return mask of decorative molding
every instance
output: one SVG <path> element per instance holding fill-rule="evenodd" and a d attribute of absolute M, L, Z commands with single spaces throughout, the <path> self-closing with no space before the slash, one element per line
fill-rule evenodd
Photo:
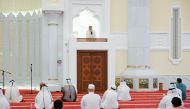
<path fill-rule="evenodd" d="M 6 78 L 6 84 L 10 79 L 14 79 L 23 83 L 23 86 L 26 86 L 30 81 L 30 72 L 29 67 L 30 69 L 30 64 L 34 64 L 33 71 L 33 77 L 39 80 L 40 82 L 40 67 L 36 67 L 34 66 L 39 66 L 39 64 L 33 63 L 35 59 L 39 61 L 39 55 L 37 55 L 33 54 L 36 53 L 40 54 L 40 47 L 35 44 L 34 44 L 37 40 L 39 43 L 39 39 L 34 40 L 36 37 L 36 34 L 39 34 L 37 37 L 40 37 L 40 28 L 41 20 L 40 22 L 41 15 L 37 14 L 34 10 L 32 13 L 28 12 L 25 13 L 27 14 L 17 13 L 19 14 L 10 13 L 6 15 L 2 13 L 0 13 L 0 22 L 2 22 L 3 28 L 2 27 L 3 41 L 3 50 L 0 54 L 3 58 L 3 69 L 10 71 L 13 74 L 8 77 L 8 75 L 4 78 Z M 19 37 L 20 39 L 20 45 L 19 42 Z M 34 50 L 38 51 L 34 52 Z"/>
<path fill-rule="evenodd" d="M 158 77 L 158 81 L 159 83 L 163 83 L 163 89 L 166 90 L 169 88 L 169 84 L 172 82 L 176 82 L 177 78 L 181 78 L 183 83 L 186 85 L 188 90 L 190 89 L 190 86 L 187 84 L 190 84 L 190 75 L 156 75 Z M 121 76 L 117 75 L 116 78 L 121 78 Z M 190 74 L 190 72 L 188 73 Z"/>
<path fill-rule="evenodd" d="M 190 48 L 190 33 L 183 33 L 182 36 L 182 46 L 183 50 L 188 50 L 189 52 Z"/>
<path fill-rule="evenodd" d="M 156 50 L 154 49 L 159 50 L 168 49 L 169 45 L 169 34 L 167 33 L 150 33 L 151 39 L 150 37 L 151 43 L 151 49 Z"/>
<path fill-rule="evenodd" d="M 168 51 L 169 49 L 169 33 L 163 32 L 160 32 L 156 33 L 150 33 L 151 37 L 150 39 L 151 41 L 151 51 Z M 127 32 L 119 32 L 121 33 L 117 32 L 119 33 L 110 33 L 110 40 L 112 40 L 114 45 L 115 49 L 123 50 L 127 50 Z M 188 33 L 182 33 L 182 50 L 185 51 L 190 51 L 190 33 L 186 32 Z"/>

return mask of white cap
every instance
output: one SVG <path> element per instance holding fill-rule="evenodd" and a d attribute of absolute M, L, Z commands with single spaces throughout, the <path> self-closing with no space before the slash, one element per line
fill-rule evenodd
<path fill-rule="evenodd" d="M 95 89 L 95 85 L 93 84 L 89 84 L 88 87 L 88 89 Z"/>

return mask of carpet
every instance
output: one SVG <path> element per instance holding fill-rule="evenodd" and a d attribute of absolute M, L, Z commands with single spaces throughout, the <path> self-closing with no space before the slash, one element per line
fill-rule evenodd
<path fill-rule="evenodd" d="M 126 102 L 120 101 L 119 104 L 119 109 L 153 109 L 157 108 L 160 101 L 164 94 L 166 94 L 166 91 L 153 91 L 151 92 L 131 92 L 132 100 L 130 101 L 124 101 Z M 38 91 L 33 91 L 33 94 L 30 94 L 30 90 L 20 90 L 21 94 L 22 94 L 24 99 L 23 102 L 19 103 L 10 103 L 11 109 L 35 109 L 34 104 L 36 94 L 37 96 Z M 63 108 L 66 109 L 80 109 L 80 103 L 81 99 L 84 94 L 77 94 L 77 101 L 75 102 L 63 102 L 64 106 Z M 187 93 L 188 97 L 186 101 L 185 99 L 184 105 L 185 107 L 190 108 L 190 90 L 188 90 Z M 60 99 L 62 95 L 62 93 L 60 92 L 52 92 L 52 94 L 53 100 Z M 102 96 L 102 94 L 99 95 Z"/>

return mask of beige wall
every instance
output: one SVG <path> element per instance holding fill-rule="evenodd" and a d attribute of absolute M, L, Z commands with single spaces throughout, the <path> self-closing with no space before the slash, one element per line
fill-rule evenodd
<path fill-rule="evenodd" d="M 109 0 L 111 1 L 110 6 L 111 7 L 110 10 L 110 26 L 111 24 L 110 31 L 113 32 L 126 32 L 127 30 L 127 21 L 128 23 L 127 14 L 128 14 L 127 11 L 127 0 Z"/>
<path fill-rule="evenodd" d="M 170 30 L 171 8 L 172 10 L 173 5 L 176 4 L 180 5 L 181 9 L 182 24 L 183 32 L 190 32 L 190 11 L 189 13 L 190 7 L 190 0 L 150 0 L 150 31 L 153 32 L 169 32 Z M 128 12 L 127 10 L 128 6 L 127 0 L 111 0 L 111 4 L 110 15 L 111 20 L 110 21 L 111 25 L 110 30 L 111 28 L 111 32 L 127 32 L 128 18 L 127 20 Z"/>
<path fill-rule="evenodd" d="M 170 32 L 170 30 L 171 10 L 174 4 L 178 4 L 181 8 L 182 28 L 182 32 L 190 32 L 190 0 L 150 0 L 150 32 Z M 190 70 L 190 66 L 189 68 L 190 62 L 190 52 L 183 52 L 182 60 L 179 64 L 175 65 L 170 62 L 168 54 L 169 55 L 168 51 L 151 51 L 150 63 L 152 67 L 157 73 L 161 75 L 164 74 L 168 75 L 173 74 L 181 74 L 183 75 L 188 74 L 189 76 Z M 116 32 L 120 33 L 125 32 L 127 32 L 128 19 L 126 18 L 128 17 L 127 12 L 128 5 L 127 2 L 129 0 L 111 0 L 111 7 L 110 12 L 111 21 L 110 19 L 111 26 L 110 28 L 112 33 Z M 117 75 L 124 71 L 127 65 L 127 54 L 126 50 L 116 50 L 116 71 Z"/>
<path fill-rule="evenodd" d="M 163 75 L 168 74 L 175 74 L 190 75 L 190 52 L 183 52 L 182 57 L 182 59 L 180 63 L 176 65 L 172 64 L 172 63 L 169 58 L 169 54 L 168 51 L 152 51 L 151 54 L 150 61 L 151 59 L 150 63 L 153 69 L 154 70 L 159 74 Z"/>
<path fill-rule="evenodd" d="M 178 75 L 176 74 L 185 75 L 190 75 L 190 52 L 183 52 L 182 57 L 182 59 L 180 63 L 176 65 L 172 64 L 172 63 L 169 59 L 169 55 L 168 51 L 151 51 L 150 58 L 150 64 L 153 70 L 159 75 Z M 116 75 L 118 75 L 118 76 L 126 69 L 127 63 L 127 51 L 125 50 L 116 50 Z"/>
<path fill-rule="evenodd" d="M 120 76 L 121 73 L 124 72 L 125 68 L 126 70 L 127 64 L 127 50 L 116 50 L 116 76 Z"/>
<path fill-rule="evenodd" d="M 0 12 L 11 12 L 24 11 L 28 11 L 37 9 L 41 8 L 41 0 L 0 0 Z"/>
<path fill-rule="evenodd" d="M 169 32 L 170 30 L 171 10 L 172 8 L 175 4 L 180 6 L 181 8 L 182 27 L 183 30 L 181 31 L 186 32 L 190 32 L 190 11 L 189 13 L 190 7 L 190 0 L 150 0 L 150 28 L 151 32 Z"/>

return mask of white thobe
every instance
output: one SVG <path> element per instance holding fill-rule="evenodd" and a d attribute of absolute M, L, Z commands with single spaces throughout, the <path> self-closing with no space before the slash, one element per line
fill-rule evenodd
<path fill-rule="evenodd" d="M 0 91 L 0 109 L 10 109 L 10 105 L 8 101 L 4 95 L 3 94 L 1 89 Z"/>
<path fill-rule="evenodd" d="M 129 92 L 130 92 L 130 88 L 127 86 L 125 82 L 121 82 L 117 89 L 118 95 L 118 100 L 127 101 L 131 100 L 131 96 Z"/>
<path fill-rule="evenodd" d="M 161 100 L 159 105 L 159 109 L 173 109 L 173 106 L 171 102 L 173 97 L 173 96 L 169 94 L 169 95 L 164 96 Z"/>
<path fill-rule="evenodd" d="M 175 97 L 179 97 L 180 99 L 180 96 L 178 94 L 176 89 L 172 89 L 174 90 L 170 90 L 168 91 L 166 96 L 164 96 L 160 102 L 159 107 L 161 109 L 173 109 L 173 106 L 171 102 L 174 96 Z M 182 103 L 183 105 L 183 100 Z"/>
<path fill-rule="evenodd" d="M 178 94 L 176 95 L 179 96 L 182 100 L 182 91 L 179 89 L 177 87 L 175 83 L 170 83 L 170 88 L 175 88 L 177 90 L 174 90 L 174 93 Z M 175 92 L 176 91 L 178 92 Z"/>
<path fill-rule="evenodd" d="M 94 92 L 89 92 L 89 93 L 83 96 L 81 102 L 81 109 L 100 109 L 101 105 L 101 99 L 99 95 L 97 94 L 92 93 Z"/>
<path fill-rule="evenodd" d="M 107 109 L 118 109 L 118 96 L 117 92 L 111 89 L 107 90 L 104 94 L 102 98 L 102 108 Z"/>
<path fill-rule="evenodd" d="M 180 89 L 176 88 L 177 92 L 177 93 L 182 100 L 182 91 Z"/>
<path fill-rule="evenodd" d="M 42 88 L 38 94 L 37 95 L 35 99 L 35 105 L 36 109 L 44 109 L 42 108 L 48 109 L 52 109 L 53 105 L 52 99 L 53 101 L 51 93 L 48 91 L 47 87 L 42 87 Z"/>
<path fill-rule="evenodd" d="M 16 86 L 12 85 L 14 86 L 10 86 L 6 89 L 5 94 L 6 98 L 11 102 L 21 102 L 23 98 L 22 94 L 21 96 L 19 90 Z"/>
<path fill-rule="evenodd" d="M 88 30 L 86 33 L 86 38 L 95 38 L 96 34 L 94 30 Z"/>

